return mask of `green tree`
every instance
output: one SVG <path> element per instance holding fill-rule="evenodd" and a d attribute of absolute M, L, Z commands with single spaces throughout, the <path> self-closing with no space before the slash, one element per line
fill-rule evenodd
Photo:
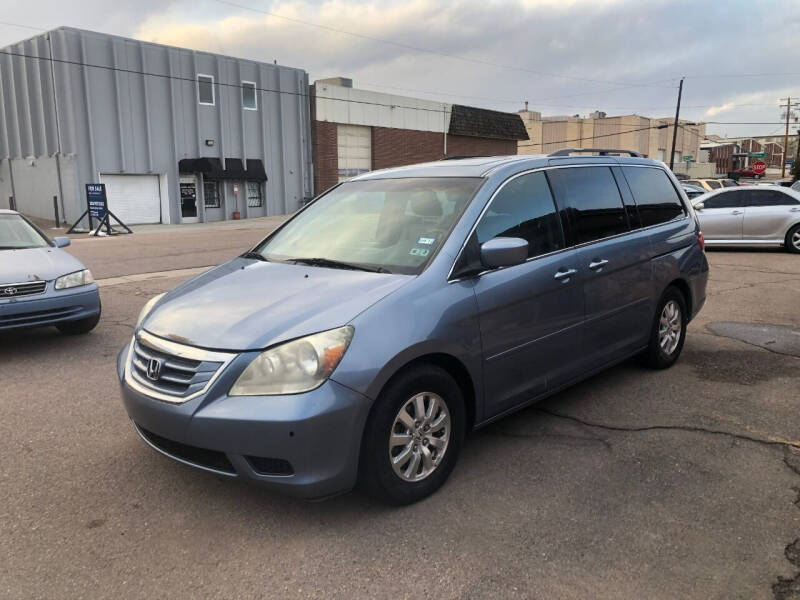
<path fill-rule="evenodd" d="M 800 161 L 795 160 L 792 165 L 790 172 L 793 182 L 800 180 Z"/>

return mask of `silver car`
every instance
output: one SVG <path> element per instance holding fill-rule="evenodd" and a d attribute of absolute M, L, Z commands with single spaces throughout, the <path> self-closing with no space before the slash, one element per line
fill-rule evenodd
<path fill-rule="evenodd" d="M 759 245 L 782 246 L 791 252 L 800 253 L 800 193 L 791 189 L 777 186 L 763 187 L 743 187 L 720 189 L 698 197 L 692 200 L 707 245 Z"/>

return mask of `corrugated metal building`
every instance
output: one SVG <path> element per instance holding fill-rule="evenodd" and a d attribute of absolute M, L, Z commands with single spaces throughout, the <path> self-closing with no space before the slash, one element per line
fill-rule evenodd
<path fill-rule="evenodd" d="M 86 208 L 85 183 L 105 182 L 110 210 L 127 223 L 180 223 L 231 219 L 237 212 L 242 218 L 292 212 L 313 195 L 307 74 L 304 70 L 144 42 L 66 27 L 62 27 L 0 50 L 0 207 L 7 206 L 12 195 L 20 212 L 44 218 L 54 219 L 53 196 L 57 196 L 61 218 L 72 223 Z"/>

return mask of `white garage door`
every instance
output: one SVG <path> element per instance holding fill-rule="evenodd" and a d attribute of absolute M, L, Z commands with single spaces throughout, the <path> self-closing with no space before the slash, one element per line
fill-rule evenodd
<path fill-rule="evenodd" d="M 101 182 L 105 184 L 109 210 L 125 224 L 136 224 L 161 223 L 161 208 L 159 184 L 158 176 L 148 175 L 107 175 L 101 175 Z"/>
<path fill-rule="evenodd" d="M 339 124 L 337 128 L 338 182 L 342 182 L 357 175 L 371 170 L 372 159 L 371 136 L 371 128 L 366 126 L 346 125 Z"/>

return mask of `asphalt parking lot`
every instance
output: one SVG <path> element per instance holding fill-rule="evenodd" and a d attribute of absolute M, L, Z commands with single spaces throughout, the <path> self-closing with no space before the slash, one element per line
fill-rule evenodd
<path fill-rule="evenodd" d="M 114 357 L 130 337 L 139 309 L 149 297 L 174 286 L 194 268 L 216 264 L 248 248 L 275 222 L 76 241 L 69 249 L 102 279 L 103 320 L 93 334 L 65 338 L 53 328 L 0 335 L 0 594 L 4 598 L 175 597 L 272 598 L 800 598 L 800 390 L 800 257 L 777 251 L 710 251 L 711 275 L 707 305 L 691 326 L 680 363 L 668 371 L 652 372 L 629 362 L 471 435 L 451 480 L 435 496 L 410 507 L 390 509 L 356 492 L 317 504 L 292 500 L 174 463 L 146 447 L 131 427 L 118 396 Z"/>

